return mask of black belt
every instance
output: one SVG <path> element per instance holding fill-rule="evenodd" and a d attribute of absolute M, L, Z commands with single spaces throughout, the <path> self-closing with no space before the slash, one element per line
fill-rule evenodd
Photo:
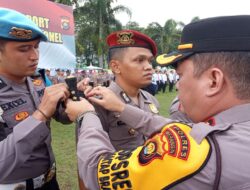
<path fill-rule="evenodd" d="M 31 190 L 38 189 L 42 187 L 51 181 L 52 181 L 53 177 L 55 180 L 56 169 L 55 164 L 55 162 L 52 166 L 46 173 L 39 176 L 35 178 L 33 178 L 26 180 L 26 190 Z"/>

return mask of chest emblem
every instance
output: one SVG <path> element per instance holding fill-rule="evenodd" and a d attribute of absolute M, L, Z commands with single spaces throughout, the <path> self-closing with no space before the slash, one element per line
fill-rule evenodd
<path fill-rule="evenodd" d="M 36 86 L 41 86 L 42 82 L 43 81 L 39 79 L 35 79 L 34 81 L 33 79 L 33 84 Z"/>
<path fill-rule="evenodd" d="M 20 112 L 15 115 L 15 120 L 17 121 L 21 121 L 25 119 L 29 116 L 29 113 L 25 111 L 21 112 Z"/>
<path fill-rule="evenodd" d="M 153 104 L 149 104 L 149 108 L 151 111 L 151 112 L 156 114 L 160 112 L 158 111 L 157 107 Z"/>

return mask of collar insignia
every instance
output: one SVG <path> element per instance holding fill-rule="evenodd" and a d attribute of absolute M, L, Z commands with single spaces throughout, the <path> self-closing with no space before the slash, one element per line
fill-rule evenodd
<path fill-rule="evenodd" d="M 120 96 L 121 96 L 125 103 L 127 103 L 127 104 L 131 102 L 131 100 L 129 96 L 124 92 L 122 92 L 124 91 L 120 92 Z"/>
<path fill-rule="evenodd" d="M 118 33 L 117 36 L 118 38 L 117 43 L 123 45 L 131 45 L 135 43 L 135 41 L 131 38 L 133 37 L 133 33 L 129 32 L 120 32 L 122 33 Z"/>
<path fill-rule="evenodd" d="M 8 85 L 0 78 L 0 89 L 4 88 L 4 87 Z"/>
<path fill-rule="evenodd" d="M 10 32 L 9 33 L 10 35 L 15 37 L 19 39 L 31 39 L 32 37 L 32 30 L 27 30 L 22 28 L 12 27 Z"/>

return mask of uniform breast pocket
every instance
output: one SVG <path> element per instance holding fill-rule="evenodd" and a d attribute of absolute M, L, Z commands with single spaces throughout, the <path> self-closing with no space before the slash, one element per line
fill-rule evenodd
<path fill-rule="evenodd" d="M 2 116 L 2 118 L 7 125 L 8 127 L 12 128 L 19 123 L 28 117 L 33 114 L 34 110 L 32 106 L 25 105 L 21 105 L 21 106 L 16 107 L 5 111 L 4 112 Z"/>
<path fill-rule="evenodd" d="M 127 127 L 129 126 L 115 126 L 117 127 L 113 127 L 109 129 L 109 133 L 111 141 L 112 140 L 121 140 L 132 139 L 137 137 L 139 133 L 136 131 L 134 129 L 132 133 L 131 130 L 132 128 Z"/>
<path fill-rule="evenodd" d="M 139 133 L 132 128 L 128 128 L 127 126 L 121 126 L 123 127 L 118 127 L 112 128 L 109 130 L 109 134 L 111 142 L 117 151 L 118 150 L 131 150 L 143 144 L 144 143 L 144 139 L 143 135 Z"/>

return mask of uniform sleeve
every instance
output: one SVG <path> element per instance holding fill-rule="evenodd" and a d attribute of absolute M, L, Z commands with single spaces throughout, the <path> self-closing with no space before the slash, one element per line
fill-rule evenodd
<path fill-rule="evenodd" d="M 94 106 L 100 120 L 104 130 L 107 132 L 109 131 L 110 124 L 108 116 L 108 112 L 111 112 L 107 110 L 100 106 L 96 104 Z"/>
<path fill-rule="evenodd" d="M 0 143 L 0 181 L 6 176 L 13 172 L 14 169 L 19 167 L 30 158 L 34 149 L 44 141 L 50 132 L 45 122 L 38 121 L 33 117 L 31 116 L 26 119 L 15 126 L 12 133 L 8 135 L 6 139 L 2 140 Z"/>
<path fill-rule="evenodd" d="M 65 108 L 63 107 L 63 103 L 60 103 L 58 106 L 58 107 L 54 115 L 53 116 L 53 117 L 55 120 L 64 124 L 68 124 L 72 123 L 69 119 L 66 113 L 65 112 Z"/>
<path fill-rule="evenodd" d="M 78 165 L 80 175 L 87 189 L 91 190 L 104 189 L 142 189 L 146 190 L 157 189 L 167 189 L 177 182 L 181 182 L 185 178 L 199 171 L 207 162 L 211 150 L 208 142 L 205 139 L 201 144 L 197 144 L 190 136 L 191 127 L 180 123 L 171 123 L 162 128 L 162 131 L 153 136 L 152 138 L 148 139 L 144 146 L 138 146 L 134 151 L 127 150 L 123 150 L 116 152 L 109 140 L 107 133 L 103 131 L 100 121 L 96 115 L 88 113 L 85 116 L 81 125 L 79 139 L 77 147 Z M 153 178 L 156 183 L 151 183 Z M 173 167 L 174 165 L 178 165 L 178 167 Z M 162 175 L 163 172 L 167 175 Z"/>
<path fill-rule="evenodd" d="M 158 131 L 166 124 L 174 121 L 162 116 L 153 114 L 149 112 L 146 112 L 140 109 L 130 105 L 126 104 L 123 112 L 121 112 L 120 116 L 120 120 L 121 120 L 131 126 L 134 126 L 134 130 L 135 129 L 142 133 L 146 136 L 149 136 Z"/>
<path fill-rule="evenodd" d="M 99 161 L 101 155 L 111 153 L 115 151 L 115 150 L 110 141 L 107 133 L 103 129 L 101 123 L 99 119 L 95 114 L 87 113 L 83 119 L 79 133 L 77 148 L 78 163 L 79 173 L 84 182 L 86 187 L 91 190 L 95 190 L 99 189 L 97 181 L 97 164 Z"/>

